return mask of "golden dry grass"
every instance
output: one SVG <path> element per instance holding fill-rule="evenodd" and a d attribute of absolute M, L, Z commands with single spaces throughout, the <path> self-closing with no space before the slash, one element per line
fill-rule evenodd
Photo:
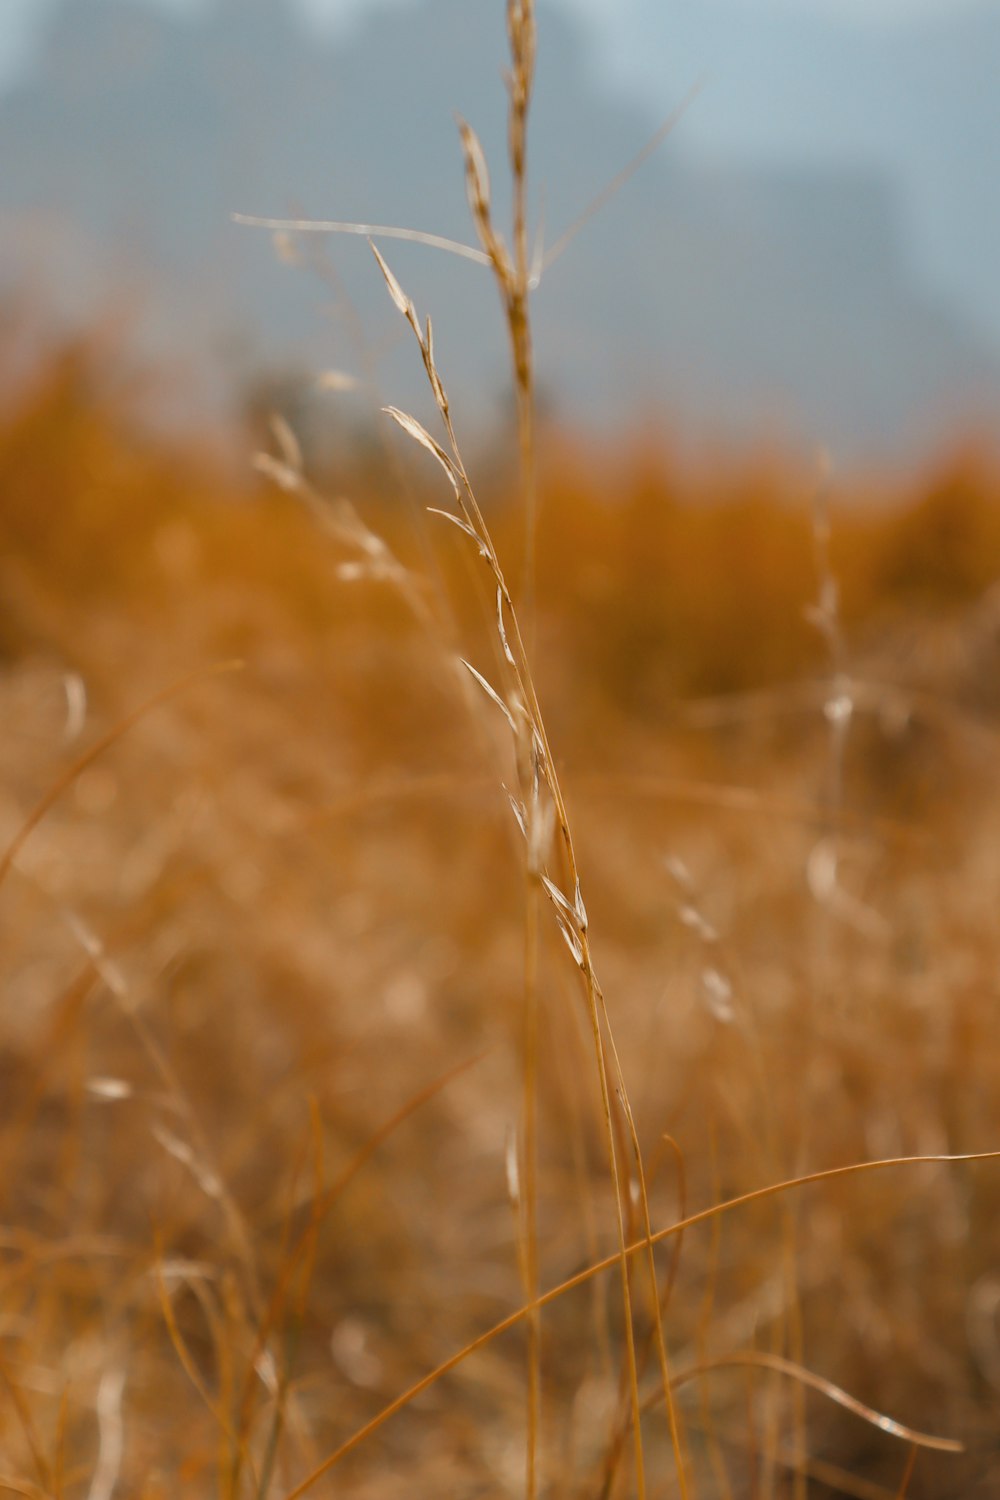
<path fill-rule="evenodd" d="M 201 458 L 158 452 L 89 392 L 85 355 L 72 350 L 23 401 L 0 436 L 4 520 L 3 829 L 10 840 L 39 801 L 59 791 L 5 876 L 3 1479 L 26 1494 L 257 1494 L 279 1408 L 272 1494 L 284 1494 L 388 1401 L 523 1302 L 504 1161 L 520 1116 L 524 896 L 517 836 L 495 770 L 506 730 L 498 709 L 461 691 L 447 651 L 386 585 L 337 577 L 347 553 L 293 499 L 269 488 L 228 493 Z M 984 459 L 959 455 L 904 496 L 859 496 L 834 519 L 852 702 L 838 805 L 830 805 L 829 658 L 801 606 L 817 594 L 807 477 L 767 465 L 686 481 L 649 449 L 585 459 L 556 444 L 541 465 L 538 673 L 574 824 L 590 920 L 649 1179 L 653 1226 L 799 1173 L 888 1156 L 991 1150 L 1000 1137 L 996 1003 L 996 674 L 997 476 Z M 909 1448 L 777 1370 L 787 1357 L 904 1424 L 966 1443 L 966 1457 L 920 1452 L 910 1495 L 989 1494 L 996 1481 L 996 1167 L 906 1166 L 818 1185 L 730 1213 L 659 1252 L 672 1370 L 706 1369 L 676 1394 L 691 1485 L 696 1494 L 794 1494 L 790 1463 L 804 1443 L 809 1494 L 896 1494 Z M 524 1492 L 524 1335 L 512 1330 L 372 1434 L 315 1492 L 496 1494 Z M 600 1117 L 571 957 L 546 924 L 539 969 L 538 1283 L 551 1287 L 615 1249 Z M 551 1495 L 597 1493 L 618 1426 L 622 1326 L 611 1276 L 556 1300 L 541 1316 L 540 1488 Z M 470 658 L 491 671 L 489 610 L 480 610 L 463 537 L 441 527 L 431 568 Z M 417 560 L 407 500 L 356 499 L 408 566 Z M 650 1493 L 675 1492 L 665 1426 L 655 1409 L 643 1417 Z M 640 1357 L 651 1325 L 639 1274 L 634 1309 Z M 520 546 L 516 518 L 498 511 L 499 548 Z M 178 690 L 115 735 L 118 722 L 174 683 Z"/>
<path fill-rule="evenodd" d="M 383 261 L 389 291 L 416 338 L 443 425 L 440 441 L 395 413 L 438 466 L 370 465 L 344 500 L 304 476 L 294 434 L 279 422 L 257 486 L 223 480 L 203 454 L 158 449 L 105 393 L 86 345 L 66 350 L 12 408 L 0 432 L 3 754 L 0 811 L 5 1000 L 0 1022 L 3 1299 L 0 1328 L 0 1489 L 31 1496 L 404 1496 L 987 1497 L 999 1483 L 1000 1162 L 941 1159 L 1000 1150 L 1000 1054 L 995 1045 L 1000 829 L 994 794 L 1000 654 L 1000 475 L 971 445 L 907 486 L 869 481 L 814 501 L 815 476 L 770 456 L 691 475 L 647 437 L 607 452 L 534 429 L 523 168 L 534 46 L 531 5 L 511 0 L 511 152 L 515 213 L 509 251 L 495 227 L 479 144 L 462 126 L 473 219 L 512 333 L 520 473 L 481 483 L 458 449 L 429 331 Z"/>

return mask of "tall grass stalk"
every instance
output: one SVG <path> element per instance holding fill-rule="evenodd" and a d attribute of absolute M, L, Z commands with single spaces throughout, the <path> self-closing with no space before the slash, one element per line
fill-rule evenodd
<path fill-rule="evenodd" d="M 390 406 L 388 413 L 441 463 L 452 487 L 458 511 L 440 512 L 473 539 L 496 587 L 496 622 L 506 681 L 500 693 L 470 663 L 463 663 L 507 718 L 513 737 L 519 794 L 510 800 L 524 839 L 525 928 L 522 1045 L 522 1131 L 517 1171 L 511 1194 L 519 1223 L 519 1265 L 527 1307 L 528 1360 L 526 1486 L 528 1500 L 537 1494 L 542 1393 L 538 1242 L 538 1097 L 540 905 L 547 897 L 560 929 L 581 974 L 598 1078 L 609 1171 L 615 1197 L 626 1349 L 626 1378 L 638 1496 L 644 1500 L 646 1484 L 628 1240 L 635 1228 L 629 1155 L 633 1160 L 643 1231 L 650 1240 L 652 1227 L 642 1152 L 603 991 L 595 969 L 572 829 L 534 682 L 532 663 L 535 631 L 537 515 L 536 410 L 530 295 L 536 280 L 530 266 L 528 211 L 528 123 L 535 73 L 537 30 L 534 0 L 507 0 L 507 30 L 511 64 L 508 76 L 508 154 L 512 185 L 512 228 L 510 249 L 494 224 L 487 162 L 477 135 L 466 121 L 459 119 L 468 201 L 480 249 L 417 232 L 329 222 L 267 220 L 236 214 L 237 221 L 288 231 L 369 232 L 416 240 L 488 264 L 497 283 L 509 338 L 515 398 L 523 536 L 520 588 L 515 599 L 472 486 L 457 439 L 447 394 L 435 360 L 431 319 L 422 328 L 414 308 L 372 240 L 372 246 L 393 299 L 414 333 L 445 433 L 447 452 L 413 417 Z M 398 586 L 422 625 L 429 625 L 431 611 L 417 584 L 346 502 L 340 502 L 332 524 L 340 537 L 361 553 L 356 568 Z M 647 1258 L 650 1306 L 666 1411 L 682 1500 L 688 1492 L 681 1432 L 673 1399 L 654 1256 L 649 1243 Z M 295 436 L 282 423 L 277 430 L 282 459 L 261 458 L 260 465 L 286 489 L 297 491 L 329 527 L 332 518 L 305 479 Z M 557 253 L 660 143 L 675 123 L 674 115 L 556 246 Z M 609 1459 L 620 1446 L 610 1435 Z"/>
<path fill-rule="evenodd" d="M 628 1384 L 638 1496 L 643 1500 L 646 1486 L 631 1278 L 627 1250 L 631 1209 L 630 1169 L 616 1138 L 618 1120 L 633 1158 L 644 1232 L 651 1237 L 652 1229 L 641 1149 L 604 994 L 596 972 L 572 826 L 535 685 L 529 638 L 478 501 L 457 438 L 449 399 L 435 360 L 431 321 L 422 326 L 413 304 L 373 244 L 390 295 L 415 336 L 446 437 L 445 449 L 409 413 L 387 409 L 403 430 L 435 457 L 449 480 L 458 512 L 444 512 L 475 544 L 496 588 L 496 623 L 505 680 L 502 692 L 464 663 L 509 722 L 518 774 L 518 795 L 510 800 L 525 841 L 529 915 L 526 963 L 524 1115 L 525 1119 L 525 1242 L 521 1260 L 529 1289 L 537 1282 L 535 1153 L 538 1042 L 534 903 L 545 895 L 582 977 L 600 1092 L 608 1164 L 616 1203 Z M 533 552 L 534 504 L 534 407 L 526 227 L 526 127 L 535 54 L 535 16 L 531 0 L 509 0 L 508 29 L 513 65 L 510 81 L 509 145 L 515 192 L 513 259 L 493 223 L 488 167 L 477 135 L 464 120 L 460 124 L 470 208 L 481 244 L 491 261 L 505 307 L 513 357 L 530 556 Z M 665 1402 L 681 1495 L 688 1495 L 678 1418 L 672 1396 L 655 1261 L 650 1245 L 647 1257 L 650 1297 Z M 528 1490 L 534 1489 L 540 1388 L 538 1323 L 532 1312 L 529 1339 Z M 526 565 L 528 609 L 531 605 L 531 564 Z"/>

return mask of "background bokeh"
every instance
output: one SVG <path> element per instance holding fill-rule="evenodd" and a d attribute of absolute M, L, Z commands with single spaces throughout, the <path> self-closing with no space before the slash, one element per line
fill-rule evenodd
<path fill-rule="evenodd" d="M 124 0 L 59 0 L 2 12 L 0 457 L 0 1487 L 35 1500 L 282 1500 L 403 1392 L 524 1303 L 527 1007 L 532 889 L 507 790 L 526 784 L 502 714 L 457 658 L 510 695 L 493 585 L 467 535 L 426 512 L 452 501 L 444 475 L 378 411 L 388 401 L 434 420 L 414 346 L 364 242 L 236 227 L 233 209 L 394 222 L 469 239 L 453 108 L 481 124 L 503 217 L 503 9 L 491 0 L 357 7 L 313 18 L 271 0 L 156 7 Z M 539 379 L 537 587 L 521 621 L 576 843 L 593 945 L 659 1227 L 799 1174 L 918 1156 L 733 1208 L 657 1249 L 663 1318 L 691 1500 L 991 1500 L 1000 1486 L 1000 1167 L 939 1157 L 1000 1149 L 997 766 L 1000 743 L 1000 463 L 990 421 L 998 392 L 994 198 L 981 187 L 995 134 L 993 6 L 597 5 L 543 9 L 531 179 L 533 222 L 549 245 L 697 80 L 706 80 L 672 136 L 543 276 L 535 301 Z M 484 1344 L 412 1399 L 311 1487 L 315 1495 L 525 1497 L 527 1345 L 523 1323 Z M 615 1251 L 615 1219 L 580 975 L 542 903 L 537 980 L 538 1284 L 553 1289 Z M 382 236 L 378 244 L 433 326 L 469 473 L 521 608 L 525 529 L 504 330 L 482 268 Z M 539 1498 L 636 1494 L 623 1385 L 623 1324 L 613 1275 L 555 1296 L 541 1318 Z M 649 1499 L 681 1495 L 652 1359 L 642 1384 Z M 635 1276 L 635 1334 L 648 1352 L 657 1310 Z"/>

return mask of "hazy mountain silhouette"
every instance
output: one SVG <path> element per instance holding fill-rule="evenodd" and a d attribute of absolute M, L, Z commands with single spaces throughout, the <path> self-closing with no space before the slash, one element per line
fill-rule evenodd
<path fill-rule="evenodd" d="M 909 252 L 916 270 L 972 323 L 987 326 L 994 348 L 1000 348 L 1000 196 L 995 187 L 1000 155 L 1000 7 L 992 0 L 952 5 L 946 13 L 909 18 L 905 24 L 852 24 L 793 0 L 783 6 L 734 0 L 623 0 L 604 39 L 612 67 L 634 92 L 656 100 L 702 76 L 707 83 L 687 135 L 703 149 L 739 158 L 821 160 L 847 164 L 864 161 L 883 168 L 898 185 L 907 226 Z"/>
<path fill-rule="evenodd" d="M 376 369 L 383 397 L 422 405 L 418 362 L 363 241 L 324 241 L 332 269 L 326 281 L 279 263 L 267 234 L 232 225 L 231 210 L 404 224 L 467 240 L 470 236 L 453 110 L 468 116 L 482 135 L 504 201 L 503 15 L 501 5 L 443 0 L 373 18 L 336 50 L 302 34 L 282 0 L 220 0 L 202 20 L 174 17 L 120 0 L 65 0 L 53 19 L 36 73 L 0 100 L 0 258 L 7 282 L 46 284 L 67 315 L 87 320 L 114 296 L 135 298 L 137 329 L 146 347 L 188 361 L 193 391 L 219 390 L 219 371 L 245 380 L 256 367 Z M 886 179 L 853 170 L 695 169 L 675 141 L 578 238 L 544 280 L 535 300 L 540 372 L 558 410 L 609 423 L 664 407 L 698 430 L 785 426 L 846 451 L 900 447 L 985 407 L 1000 391 L 997 361 L 960 323 L 921 294 L 910 280 L 898 204 Z M 550 242 L 650 133 L 649 117 L 596 93 L 579 36 L 562 14 L 544 10 L 542 17 L 532 183 Z M 381 246 L 421 309 L 433 313 L 441 361 L 461 414 L 479 420 L 505 398 L 506 350 L 493 289 L 481 269 L 422 247 L 386 242 Z"/>

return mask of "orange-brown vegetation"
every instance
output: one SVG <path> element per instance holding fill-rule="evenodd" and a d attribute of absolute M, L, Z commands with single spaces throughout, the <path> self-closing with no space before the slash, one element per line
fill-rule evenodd
<path fill-rule="evenodd" d="M 520 1115 L 525 892 L 499 710 L 468 695 L 453 668 L 456 651 L 493 676 L 496 616 L 466 538 L 423 512 L 447 499 L 388 432 L 386 458 L 356 466 L 355 511 L 407 569 L 408 599 L 303 505 L 264 479 L 224 480 L 204 455 L 144 439 L 78 347 L 58 358 L 8 407 L 0 433 L 0 737 L 4 1004 L 0 1021 L 0 1490 L 32 1496 L 286 1496 L 392 1399 L 523 1303 L 517 1172 L 504 1171 Z M 1000 1150 L 998 696 L 1000 649 L 1000 471 L 971 447 L 905 484 L 830 484 L 830 559 L 824 563 L 810 471 L 767 456 L 693 474 L 647 436 L 605 452 L 556 434 L 544 447 L 539 510 L 536 676 L 574 824 L 596 954 L 646 1163 L 653 1228 L 782 1179 L 873 1159 Z M 685 1471 L 691 1496 L 992 1496 L 1000 1483 L 1000 1163 L 900 1165 L 819 1182 L 730 1211 L 663 1242 L 656 1254 Z M 524 1494 L 525 1324 L 482 1347 L 360 1442 L 310 1492 L 378 1497 Z M 615 1252 L 614 1220 L 583 1008 L 570 954 L 543 922 L 539 982 L 538 1263 L 543 1290 Z M 539 1494 L 623 1495 L 631 1482 L 620 1302 L 613 1266 L 542 1309 Z M 650 1495 L 679 1494 L 655 1362 L 648 1286 L 637 1264 L 632 1284 Z M 523 527 L 489 472 L 483 484 L 498 552 L 516 574 Z M 915 1444 L 872 1414 L 965 1446 L 964 1455 Z M 866 1417 L 837 1403 L 833 1386 L 872 1409 Z M 827 637 L 806 614 L 821 599 Z"/>

